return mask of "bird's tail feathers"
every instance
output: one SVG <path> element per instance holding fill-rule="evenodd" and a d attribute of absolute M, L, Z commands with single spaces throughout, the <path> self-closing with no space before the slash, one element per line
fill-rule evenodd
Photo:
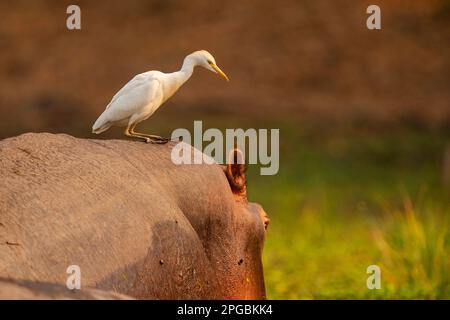
<path fill-rule="evenodd" d="M 106 124 L 103 126 L 99 128 L 95 129 L 92 130 L 92 133 L 99 134 L 107 130 L 112 126 L 108 123 L 109 124 Z"/>
<path fill-rule="evenodd" d="M 104 114 L 102 114 L 97 120 L 94 124 L 92 128 L 92 133 L 99 134 L 107 130 L 111 127 L 111 124 L 107 121 L 106 120 Z"/>

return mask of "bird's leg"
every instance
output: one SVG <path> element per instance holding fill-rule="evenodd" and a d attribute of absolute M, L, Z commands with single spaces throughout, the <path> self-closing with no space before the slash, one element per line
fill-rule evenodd
<path fill-rule="evenodd" d="M 171 139 L 155 135 L 146 134 L 142 133 L 135 132 L 134 129 L 136 125 L 133 125 L 130 129 L 130 133 L 135 135 L 143 137 L 150 138 L 153 142 L 163 144 L 161 143 L 166 143 L 171 140 Z"/>
<path fill-rule="evenodd" d="M 169 141 L 168 139 L 166 140 L 163 138 L 157 136 L 153 136 L 142 133 L 136 132 L 134 131 L 134 127 L 137 125 L 131 125 L 133 126 L 128 126 L 126 130 L 125 129 L 125 134 L 130 137 L 133 137 L 142 139 L 147 143 L 154 143 L 163 144 L 168 142 Z"/>
<path fill-rule="evenodd" d="M 127 127 L 124 132 L 125 135 L 129 137 L 132 137 L 142 139 L 147 143 L 148 143 L 155 142 L 148 137 L 145 137 L 135 133 L 131 132 L 130 126 L 127 126 Z"/>

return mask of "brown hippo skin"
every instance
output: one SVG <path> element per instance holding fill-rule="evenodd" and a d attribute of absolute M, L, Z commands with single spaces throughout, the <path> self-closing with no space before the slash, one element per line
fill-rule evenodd
<path fill-rule="evenodd" d="M 96 289 L 68 290 L 65 285 L 48 283 L 36 282 L 27 280 L 5 279 L 0 278 L 0 300 L 134 300 L 131 297 L 113 292 L 104 291 Z"/>
<path fill-rule="evenodd" d="M 242 165 L 229 166 L 225 175 L 220 165 L 175 165 L 171 160 L 171 152 L 175 143 L 156 145 L 127 140 L 101 140 L 79 139 L 63 134 L 30 133 L 0 141 L 0 277 L 46 282 L 65 285 L 68 275 L 65 270 L 71 265 L 78 265 L 81 270 L 81 288 L 95 288 L 117 292 L 141 299 L 265 299 L 265 291 L 261 258 L 266 226 L 268 220 L 264 211 L 259 205 L 248 203 L 245 194 L 245 175 Z"/>

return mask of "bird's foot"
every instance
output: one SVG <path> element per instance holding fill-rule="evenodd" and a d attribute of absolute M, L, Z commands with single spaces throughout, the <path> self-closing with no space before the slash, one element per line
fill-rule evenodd
<path fill-rule="evenodd" d="M 181 142 L 183 141 L 183 137 L 181 136 L 173 138 L 166 138 L 162 137 L 163 140 L 175 142 Z"/>
<path fill-rule="evenodd" d="M 152 143 L 159 144 L 164 144 L 168 143 L 169 139 L 162 139 L 160 140 L 153 140 Z"/>
<path fill-rule="evenodd" d="M 145 141 L 146 143 L 159 144 L 165 144 L 170 140 L 168 139 L 154 139 L 147 137 L 146 136 Z"/>
<path fill-rule="evenodd" d="M 175 142 L 179 142 L 183 141 L 183 137 L 181 136 L 178 137 L 178 140 L 177 138 L 173 139 L 159 136 L 149 135 L 144 135 L 142 134 L 138 137 L 141 138 L 147 143 L 161 144 L 165 144 L 169 142 L 170 141 Z"/>

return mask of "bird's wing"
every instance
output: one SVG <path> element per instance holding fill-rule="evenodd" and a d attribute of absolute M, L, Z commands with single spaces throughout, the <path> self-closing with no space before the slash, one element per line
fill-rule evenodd
<path fill-rule="evenodd" d="M 109 122 L 115 122 L 127 119 L 134 115 L 140 115 L 151 111 L 152 106 L 162 102 L 162 94 L 161 85 L 158 79 L 151 78 L 144 81 L 140 81 L 136 82 L 126 90 L 124 91 L 111 102 L 109 108 L 105 111 Z"/>
<path fill-rule="evenodd" d="M 162 86 L 160 80 L 161 72 L 150 71 L 148 72 L 137 75 L 115 94 L 111 101 L 104 112 L 99 117 L 95 122 L 92 128 L 94 133 L 100 133 L 108 129 L 113 123 L 123 123 L 124 120 L 129 121 L 130 117 L 134 116 L 138 117 L 148 115 L 158 107 L 163 102 L 163 97 Z"/>
<path fill-rule="evenodd" d="M 129 92 L 135 88 L 139 86 L 144 82 L 150 80 L 153 76 L 152 71 L 147 72 L 143 73 L 137 75 L 120 89 L 113 97 L 110 102 L 107 106 L 106 109 L 108 109 L 115 100 L 121 96 L 128 93 Z"/>
<path fill-rule="evenodd" d="M 131 85 L 113 100 L 105 111 L 105 117 L 108 122 L 116 122 L 126 120 L 133 116 L 139 116 L 147 113 L 151 113 L 154 106 L 156 106 L 162 103 L 162 93 L 160 80 L 156 77 L 151 77 L 146 79 L 139 79 L 133 80 L 133 84 Z"/>

